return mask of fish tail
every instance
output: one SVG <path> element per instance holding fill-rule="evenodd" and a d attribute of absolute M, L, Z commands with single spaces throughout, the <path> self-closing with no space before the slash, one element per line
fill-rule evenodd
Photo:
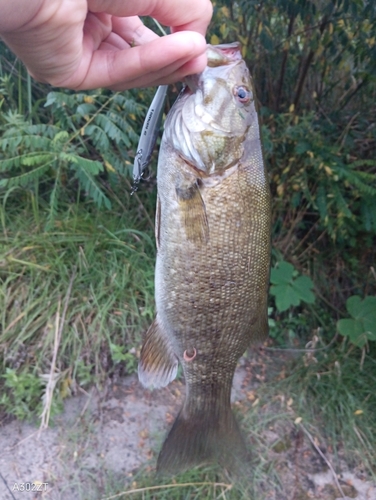
<path fill-rule="evenodd" d="M 210 405 L 198 410 L 187 400 L 183 408 L 177 417 L 164 443 L 157 462 L 157 472 L 161 474 L 175 474 L 195 466 L 213 462 L 218 462 L 224 467 L 231 472 L 237 473 L 247 457 L 247 451 L 236 420 L 231 408 L 229 399 L 223 406 L 219 400 Z"/>

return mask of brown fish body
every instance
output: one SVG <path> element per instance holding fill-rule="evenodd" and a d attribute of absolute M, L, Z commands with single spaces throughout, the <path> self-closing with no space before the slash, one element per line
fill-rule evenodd
<path fill-rule="evenodd" d="M 231 385 L 237 361 L 252 341 L 262 339 L 267 333 L 267 296 L 270 254 L 270 193 L 263 161 L 258 122 L 251 78 L 236 46 L 208 47 L 210 67 L 199 77 L 195 92 L 188 91 L 177 101 L 168 118 L 158 163 L 158 200 L 156 225 L 157 259 L 155 280 L 157 316 L 147 335 L 142 351 L 139 370 L 140 380 L 146 385 L 165 386 L 176 376 L 177 360 L 182 365 L 187 388 L 185 403 L 164 445 L 158 461 L 158 468 L 163 471 L 174 472 L 214 458 L 230 463 L 230 451 L 239 452 L 243 445 L 230 406 Z"/>

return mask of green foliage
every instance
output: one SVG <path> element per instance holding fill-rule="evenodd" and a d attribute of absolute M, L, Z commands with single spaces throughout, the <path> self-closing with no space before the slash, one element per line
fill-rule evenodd
<path fill-rule="evenodd" d="M 123 346 L 121 346 L 111 343 L 109 345 L 114 363 L 119 363 L 124 362 L 127 373 L 132 373 L 137 371 L 138 361 L 137 357 L 135 355 L 135 349 L 128 350 Z"/>
<path fill-rule="evenodd" d="M 0 398 L 0 406 L 1 410 L 13 415 L 21 420 L 31 420 L 36 416 L 40 416 L 43 410 L 43 401 L 45 393 L 45 389 L 48 378 L 30 371 L 27 367 L 23 369 L 19 370 L 7 367 L 4 374 L 0 377 L 4 379 L 4 383 L 0 383 L 0 387 L 2 387 L 2 394 Z M 61 412 L 63 408 L 62 403 L 62 394 L 55 395 L 51 403 L 50 414 L 53 416 Z"/>
<path fill-rule="evenodd" d="M 22 117 L 11 114 L 5 117 L 6 126 L 0 141 L 0 146 L 5 158 L 0 160 L 0 171 L 4 174 L 0 181 L 0 188 L 10 188 L 18 186 L 31 189 L 40 183 L 51 182 L 50 199 L 50 219 L 56 216 L 59 191 L 63 182 L 63 175 L 78 179 L 82 188 L 88 197 L 91 197 L 99 208 L 103 203 L 109 209 L 111 205 L 109 199 L 104 193 L 95 177 L 104 170 L 103 163 L 85 158 L 75 153 L 75 148 L 71 146 L 69 134 L 55 126 L 47 125 L 31 125 L 22 121 Z"/>
<path fill-rule="evenodd" d="M 55 319 L 63 309 L 70 280 L 74 277 L 60 344 L 58 345 L 55 374 L 58 380 L 53 400 L 53 409 L 58 409 L 60 400 L 69 392 L 69 387 L 101 384 L 110 376 L 134 372 L 137 361 L 135 354 L 141 342 L 142 335 L 154 317 L 154 258 L 155 250 L 151 228 L 145 232 L 145 218 L 139 215 L 140 206 L 128 195 L 128 204 L 119 212 L 102 211 L 94 212 L 89 204 L 72 205 L 65 213 L 58 213 L 53 231 L 44 231 L 47 213 L 40 211 L 38 224 L 32 212 L 25 208 L 21 215 L 17 206 L 11 211 L 9 201 L 5 214 L 0 205 L 0 223 L 3 229 L 0 233 L 0 410 L 21 418 L 40 415 L 46 375 L 50 373 L 55 345 Z M 1 375 L 9 371 L 5 379 Z M 12 388 L 18 386 L 19 392 Z"/>
<path fill-rule="evenodd" d="M 271 270 L 270 283 L 271 281 L 270 295 L 274 296 L 275 307 L 270 307 L 268 311 L 269 315 L 269 335 L 280 345 L 292 345 L 306 344 L 307 339 L 311 337 L 311 332 L 322 327 L 324 322 L 321 317 L 325 317 L 326 314 L 324 310 L 319 310 L 319 306 L 315 306 L 318 311 L 317 314 L 310 305 L 315 302 L 316 297 L 313 291 L 313 281 L 307 276 L 299 274 L 292 264 L 283 260 L 278 262 Z M 325 324 L 329 331 L 331 325 L 330 320 Z M 307 305 L 311 313 L 307 314 Z"/>
<path fill-rule="evenodd" d="M 361 297 L 355 295 L 349 298 L 346 303 L 347 310 L 351 317 L 352 318 L 340 319 L 337 323 L 338 330 L 343 336 L 348 337 L 353 344 L 359 347 L 363 347 L 370 341 L 376 341 L 376 296 L 371 296 L 365 297 L 362 301 Z"/>
<path fill-rule="evenodd" d="M 261 3 L 254 0 L 218 0 L 215 5 L 212 27 L 212 43 L 240 40 L 243 48 L 243 54 L 251 70 L 261 108 L 266 157 L 272 181 L 272 190 L 275 198 L 274 215 L 275 244 L 284 255 L 287 250 L 295 252 L 289 234 L 303 236 L 309 233 L 309 244 L 325 235 L 344 250 L 357 245 L 361 241 L 368 249 L 376 235 L 376 135 L 373 107 L 376 72 L 376 44 L 373 34 L 376 30 L 376 9 L 373 2 L 345 2 L 337 0 L 326 0 L 319 5 L 311 0 L 283 0 Z M 307 259 L 304 246 L 300 250 Z M 298 227 L 291 227 L 295 220 Z"/>
<path fill-rule="evenodd" d="M 301 417 L 305 426 L 309 423 L 315 427 L 320 426 L 325 434 L 324 441 L 335 450 L 345 449 L 351 457 L 353 464 L 360 462 L 374 471 L 375 462 L 374 451 L 376 444 L 376 422 L 374 417 L 376 410 L 376 393 L 374 389 L 376 382 L 376 370 L 375 351 L 371 346 L 370 355 L 365 355 L 362 369 L 360 369 L 359 357 L 343 351 L 343 345 L 338 349 L 329 349 L 305 354 L 304 363 L 298 359 L 290 365 L 287 370 L 288 376 L 280 382 L 280 388 L 293 399 L 292 407 L 297 416 Z"/>
<path fill-rule="evenodd" d="M 79 381 L 80 387 L 86 387 L 92 385 L 93 381 L 93 373 L 95 373 L 95 363 L 88 363 L 87 360 L 82 359 L 78 359 L 75 364 L 74 370 L 74 374 L 75 380 Z"/>
<path fill-rule="evenodd" d="M 376 77 L 376 64 L 375 57 L 376 45 L 373 36 L 376 30 L 376 9 L 373 2 L 332 0 L 325 0 L 318 5 L 314 0 L 284 0 L 260 2 L 256 0 L 217 0 L 215 6 L 212 27 L 212 43 L 239 40 L 243 46 L 243 53 L 252 71 L 261 102 L 274 111 L 287 110 L 293 103 L 295 108 L 321 108 L 337 112 L 347 106 L 358 92 L 366 87 L 371 89 Z"/>
<path fill-rule="evenodd" d="M 78 384 L 90 384 L 117 370 L 133 370 L 141 335 L 153 316 L 153 247 L 150 230 L 155 200 L 154 180 L 129 201 L 129 175 L 150 92 L 142 89 L 117 94 L 108 91 L 74 92 L 59 90 L 47 93 L 47 87 L 33 81 L 7 48 L 0 41 L 0 219 L 2 227 L 0 263 L 1 291 L 0 353 L 4 356 L 4 366 L 22 377 L 18 364 L 36 367 L 39 373 L 48 373 L 53 345 L 49 324 L 66 289 L 74 266 L 78 269 L 58 358 L 59 371 L 67 370 Z M 278 342 L 308 341 L 319 326 L 330 340 L 335 334 L 335 321 L 343 314 L 349 290 L 360 297 L 376 295 L 376 282 L 372 273 L 376 232 L 376 129 L 374 119 L 376 64 L 376 7 L 374 2 L 325 0 L 319 4 L 311 0 L 258 1 L 254 0 L 217 0 L 209 36 L 212 43 L 240 41 L 257 90 L 267 166 L 270 173 L 273 201 L 273 247 L 280 264 L 272 271 L 271 282 L 275 305 L 271 320 L 271 335 Z M 364 320 L 373 316 L 364 309 L 368 297 L 338 323 L 338 330 L 360 346 L 365 345 Z M 12 410 L 11 389 L 6 387 L 2 397 L 8 412 Z M 323 383 L 316 372 L 312 376 L 315 389 Z M 38 393 L 30 382 L 30 393 Z"/>
<path fill-rule="evenodd" d="M 303 209 L 310 213 L 309 225 L 312 225 L 312 213 L 319 224 L 317 229 L 325 230 L 333 240 L 355 246 L 358 236 L 366 234 L 376 235 L 376 160 L 349 161 L 350 150 L 341 151 L 341 147 L 335 144 L 336 136 L 332 128 L 316 120 L 313 113 L 294 118 L 288 113 L 269 117 L 269 126 L 275 127 L 275 133 L 266 156 L 273 164 L 273 186 L 279 210 Z M 285 203 L 288 196 L 289 206 Z"/>
<path fill-rule="evenodd" d="M 43 381 L 36 375 L 27 371 L 17 372 L 15 369 L 7 368 L 5 372 L 2 376 L 4 383 L 5 390 L 0 399 L 0 406 L 9 413 L 13 414 L 20 419 L 30 419 L 35 411 L 40 414 L 42 408 L 41 400 L 43 392 Z"/>
<path fill-rule="evenodd" d="M 92 200 L 98 208 L 110 208 L 112 187 L 118 182 L 119 176 L 129 176 L 131 165 L 131 154 L 138 140 L 138 132 L 145 109 L 144 104 L 138 104 L 131 92 L 110 94 L 104 91 L 72 94 L 55 91 L 48 94 L 44 104 L 45 110 L 38 114 L 38 118 L 41 123 L 36 124 L 34 114 L 31 120 L 18 113 L 14 106 L 15 102 L 14 87 L 10 84 L 9 77 L 5 76 L 2 80 L 3 85 L 0 91 L 4 104 L 0 109 L 0 191 L 8 192 L 12 187 L 20 187 L 27 193 L 32 193 L 38 198 L 38 202 L 45 200 L 49 206 L 49 226 L 51 227 L 57 213 L 59 200 L 65 200 L 70 197 Z"/>
<path fill-rule="evenodd" d="M 272 284 L 270 289 L 270 293 L 275 296 L 275 300 L 278 311 L 282 312 L 287 310 L 292 306 L 299 306 L 302 301 L 310 304 L 314 302 L 315 297 L 312 291 L 313 283 L 311 279 L 307 276 L 298 276 L 298 273 L 292 265 L 286 261 L 278 262 L 278 266 L 272 269 L 270 280 Z"/>
<path fill-rule="evenodd" d="M 316 327 L 317 322 L 309 314 L 308 316 L 306 310 L 299 311 L 295 308 L 282 314 L 273 313 L 273 318 L 269 318 L 269 336 L 280 346 L 289 346 L 293 345 L 296 346 L 305 345 L 312 329 Z"/>

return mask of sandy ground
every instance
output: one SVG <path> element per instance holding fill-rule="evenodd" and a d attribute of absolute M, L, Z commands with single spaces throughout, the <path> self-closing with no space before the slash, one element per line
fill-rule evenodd
<path fill-rule="evenodd" d="M 167 429 L 174 419 L 183 398 L 184 387 L 181 382 L 173 382 L 168 388 L 152 392 L 141 388 L 135 376 L 129 376 L 99 393 L 95 388 L 88 393 L 82 392 L 66 401 L 64 412 L 54 419 L 54 426 L 40 432 L 37 426 L 15 420 L 0 426 L 0 500 L 101 500 L 111 497 L 111 484 L 122 485 L 127 489 L 135 471 L 141 466 L 154 467 L 158 451 Z M 297 435 L 295 444 L 282 449 L 273 446 L 282 431 L 272 427 L 264 433 L 264 441 L 270 448 L 271 459 L 285 485 L 286 494 L 282 497 L 265 488 L 265 500 L 334 500 L 339 499 L 376 500 L 376 487 L 360 470 L 350 470 L 346 463 L 342 463 L 340 469 L 336 465 L 336 471 L 345 496 L 339 493 L 327 464 L 322 460 L 305 435 Z M 234 380 L 233 403 L 240 404 L 259 384 L 252 374 L 252 362 L 248 359 L 238 369 Z M 300 453 L 297 461 L 296 450 Z"/>

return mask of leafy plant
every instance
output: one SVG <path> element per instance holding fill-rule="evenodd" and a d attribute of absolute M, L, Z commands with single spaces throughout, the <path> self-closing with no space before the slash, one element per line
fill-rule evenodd
<path fill-rule="evenodd" d="M 305 422 L 309 422 L 316 427 L 320 426 L 325 434 L 325 442 L 334 448 L 338 447 L 349 452 L 353 464 L 357 462 L 362 463 L 373 473 L 375 464 L 374 451 L 376 444 L 376 422 L 374 417 L 376 410 L 376 393 L 374 389 L 376 382 L 375 345 L 371 346 L 369 353 L 365 355 L 363 369 L 359 371 L 359 360 L 357 355 L 350 354 L 343 344 L 338 344 L 332 349 L 306 353 L 303 358 L 304 362 L 294 359 L 286 371 L 287 377 L 281 380 L 279 389 L 289 395 L 294 401 L 293 407 Z"/>
<path fill-rule="evenodd" d="M 20 214 L 18 206 L 12 213 L 10 201 L 4 213 L 0 204 L 0 222 L 3 229 L 0 234 L 0 410 L 21 418 L 41 414 L 41 398 L 46 389 L 40 374 L 50 373 L 51 362 L 56 348 L 54 319 L 59 313 L 59 305 L 66 295 L 73 272 L 75 276 L 64 323 L 62 338 L 57 350 L 56 373 L 64 373 L 64 378 L 59 379 L 59 391 L 54 392 L 53 404 L 58 403 L 70 389 L 63 384 L 71 379 L 74 385 L 84 386 L 101 383 L 113 374 L 134 371 L 137 361 L 134 354 L 140 345 L 142 336 L 154 315 L 154 246 L 151 229 L 147 232 L 140 230 L 147 226 L 133 197 L 129 197 L 124 211 L 95 211 L 90 204 L 82 203 L 72 207 L 68 214 L 59 212 L 54 231 L 44 231 L 46 212 L 41 209 L 39 224 L 35 222 L 33 215 L 26 210 Z M 110 344 L 118 346 L 118 357 L 112 355 Z M 122 355 L 126 358 L 121 364 L 116 362 Z"/>
<path fill-rule="evenodd" d="M 58 203 L 63 199 L 91 199 L 98 208 L 111 208 L 111 197 L 114 186 L 119 183 L 119 176 L 129 176 L 132 155 L 137 143 L 139 134 L 136 129 L 140 128 L 145 110 L 145 105 L 139 103 L 136 94 L 131 92 L 109 94 L 105 91 L 71 94 L 67 92 L 51 92 L 39 103 L 38 118 L 41 123 L 35 123 L 35 117 L 24 117 L 16 108 L 15 90 L 9 77 L 3 77 L 3 85 L 0 89 L 0 140 L 0 192 L 9 193 L 16 187 L 36 198 L 37 203 L 47 201 L 49 206 L 49 224 L 50 228 L 58 210 Z M 147 98 L 149 94 L 145 91 L 139 91 Z"/>
<path fill-rule="evenodd" d="M 134 373 L 137 369 L 138 361 L 135 355 L 136 351 L 133 347 L 129 350 L 124 346 L 120 346 L 110 342 L 109 346 L 111 351 L 112 360 L 116 363 L 121 363 L 121 362 L 125 363 L 125 366 L 127 373 Z"/>
<path fill-rule="evenodd" d="M 349 148 L 336 144 L 338 132 L 335 127 L 318 119 L 313 113 L 306 113 L 294 118 L 293 113 L 281 113 L 274 117 L 264 109 L 265 127 L 268 137 L 266 156 L 272 163 L 271 167 L 273 174 L 272 186 L 274 191 L 279 212 L 285 211 L 287 216 L 293 212 L 301 212 L 302 221 L 308 229 L 315 221 L 319 233 L 325 232 L 337 243 L 355 246 L 360 235 L 368 234 L 376 236 L 376 161 L 372 159 L 353 159 Z M 274 131 L 272 135 L 270 129 Z"/>
<path fill-rule="evenodd" d="M 9 129 L 4 132 L 0 142 L 0 147 L 8 157 L 0 160 L 0 171 L 6 174 L 0 181 L 0 188 L 11 188 L 15 186 L 26 187 L 32 187 L 49 177 L 52 181 L 50 195 L 50 220 L 56 215 L 59 193 L 63 183 L 63 175 L 78 179 L 84 191 L 99 207 L 103 204 L 109 209 L 111 205 L 109 199 L 103 192 L 95 178 L 98 174 L 104 170 L 102 163 L 80 156 L 70 144 L 68 133 L 52 125 L 30 125 L 22 121 L 21 116 L 8 116 Z"/>
<path fill-rule="evenodd" d="M 364 249 L 362 257 L 355 256 L 368 270 L 373 260 L 372 247 L 376 232 L 376 130 L 374 123 L 373 97 L 376 75 L 376 44 L 373 35 L 376 28 L 376 10 L 374 2 L 345 2 L 338 0 L 325 0 L 319 4 L 310 0 L 279 0 L 275 2 L 251 0 L 217 0 L 215 4 L 211 33 L 213 43 L 224 43 L 239 40 L 246 60 L 252 74 L 260 107 L 267 167 L 270 173 L 274 204 L 273 244 L 284 257 L 291 254 L 295 261 L 305 267 L 318 257 L 331 262 L 330 268 L 337 271 L 337 281 L 346 281 L 348 261 L 354 256 L 356 247 Z M 334 294 L 334 304 L 337 309 L 342 307 L 343 295 L 334 288 L 329 286 L 320 291 L 327 301 L 333 302 L 333 295 L 326 296 L 327 290 Z M 328 275 L 325 265 L 319 272 Z M 336 261 L 343 259 L 347 261 L 336 266 Z"/>
<path fill-rule="evenodd" d="M 256 0 L 216 0 L 212 25 L 212 43 L 240 40 L 243 48 L 243 56 L 252 70 L 258 90 L 257 94 L 262 102 L 275 112 L 286 110 L 293 104 L 295 109 L 309 107 L 324 110 L 327 106 L 336 111 L 340 111 L 352 102 L 364 88 L 372 88 L 376 72 L 376 63 L 374 59 L 375 41 L 372 37 L 376 27 L 376 10 L 373 2 L 367 2 L 332 0 L 324 0 L 318 5 L 314 0 L 284 0 L 260 2 Z"/>
<path fill-rule="evenodd" d="M 7 411 L 14 414 L 18 419 L 26 419 L 31 418 L 35 410 L 40 411 L 42 407 L 41 400 L 43 392 L 43 382 L 38 376 L 26 371 L 18 372 L 15 369 L 7 368 L 5 372 L 2 376 L 4 380 L 4 387 L 7 389 L 3 393 L 0 399 L 0 404 Z"/>
<path fill-rule="evenodd" d="M 371 296 L 365 297 L 362 301 L 361 297 L 355 295 L 348 298 L 346 305 L 347 310 L 351 317 L 351 318 L 340 319 L 337 323 L 337 329 L 343 336 L 348 337 L 353 344 L 359 347 L 364 347 L 368 341 L 376 341 L 376 296 Z"/>
<path fill-rule="evenodd" d="M 270 293 L 275 296 L 276 306 L 279 312 L 284 312 L 292 306 L 298 306 L 303 301 L 307 303 L 314 303 L 315 297 L 312 291 L 313 283 L 311 279 L 307 276 L 299 276 L 293 265 L 285 261 L 283 261 L 278 263 L 277 267 L 271 270 L 271 276 L 270 280 L 272 284 L 270 289 Z"/>
<path fill-rule="evenodd" d="M 312 329 L 312 319 L 303 312 L 297 312 L 296 310 L 292 310 L 281 316 L 276 314 L 276 319 L 269 319 L 269 336 L 274 339 L 278 345 L 283 346 L 299 345 L 301 342 L 304 346 L 307 342 L 307 339 Z"/>

